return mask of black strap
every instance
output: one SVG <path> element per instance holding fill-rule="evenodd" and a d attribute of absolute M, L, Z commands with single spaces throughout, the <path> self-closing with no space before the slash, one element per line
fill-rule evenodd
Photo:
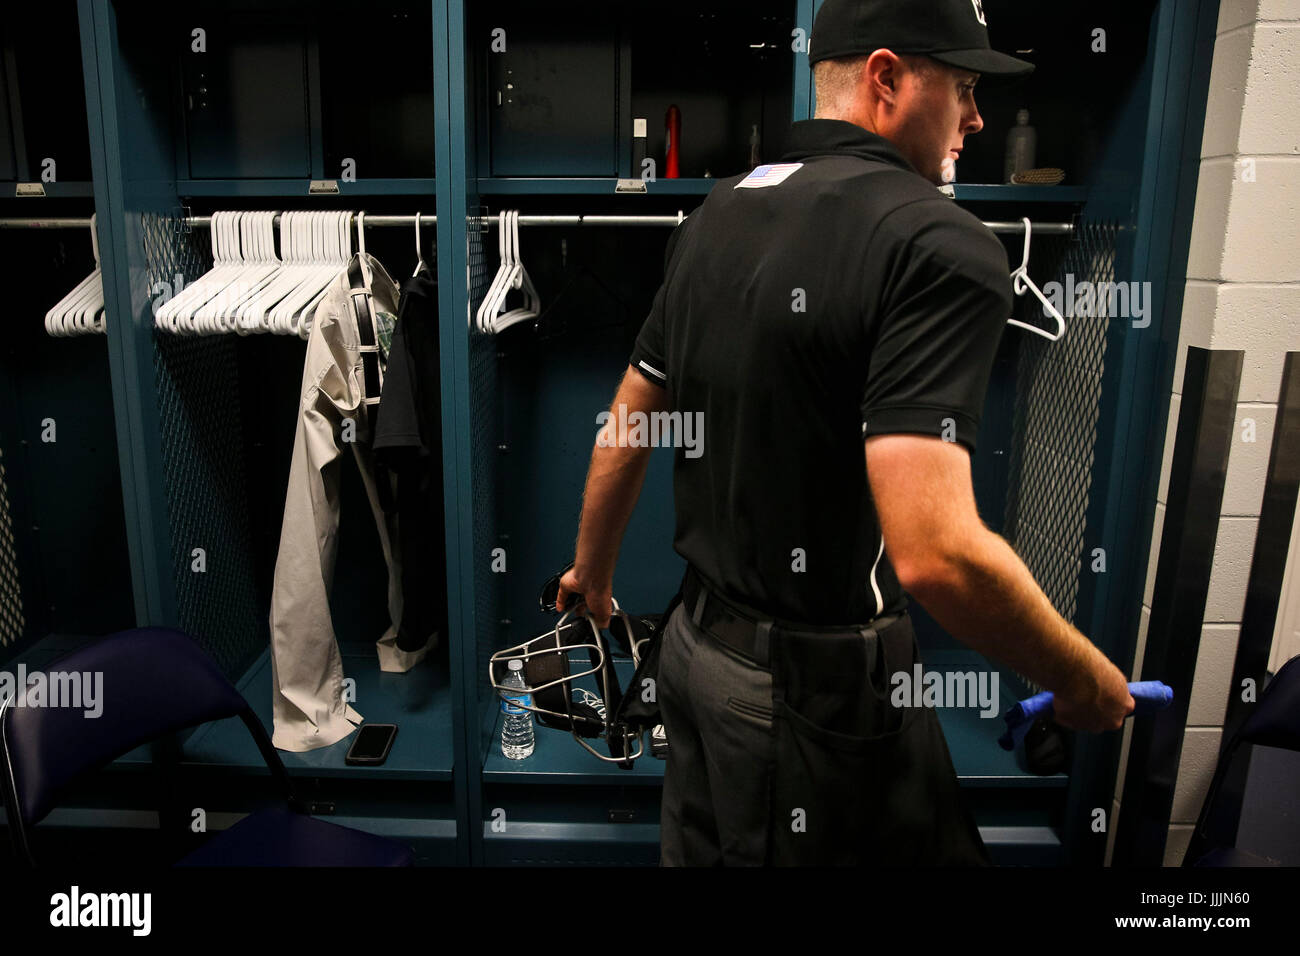
<path fill-rule="evenodd" d="M 348 266 L 348 278 L 351 291 L 350 299 L 356 324 L 363 366 L 366 399 L 380 398 L 382 386 L 375 328 L 371 302 L 371 292 L 365 281 L 359 254 L 353 257 Z"/>
<path fill-rule="evenodd" d="M 591 666 L 598 676 L 606 715 L 607 744 L 611 757 L 623 758 L 628 756 L 625 737 L 629 732 L 626 725 L 615 720 L 622 707 L 623 692 L 619 683 L 610 647 L 603 633 L 597 630 L 594 644 L 587 649 Z M 633 763 L 629 760 L 621 760 L 618 765 L 629 769 Z M 603 668 L 600 661 L 602 651 L 604 658 Z"/>

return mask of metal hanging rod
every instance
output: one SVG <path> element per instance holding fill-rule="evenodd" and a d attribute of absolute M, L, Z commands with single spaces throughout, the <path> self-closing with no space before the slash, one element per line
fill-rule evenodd
<path fill-rule="evenodd" d="M 1031 219 L 1032 231 L 1034 235 L 1061 235 L 1073 237 L 1075 233 L 1075 225 L 1071 222 L 1036 222 Z M 1020 221 L 984 221 L 984 225 L 996 234 L 1013 234 L 1022 235 L 1025 230 L 1024 223 Z"/>
<path fill-rule="evenodd" d="M 676 226 L 684 217 L 680 210 L 678 215 L 521 215 L 518 222 L 522 226 Z M 90 217 L 46 217 L 42 218 L 0 218 L 0 229 L 29 228 L 88 228 L 91 224 Z M 395 215 L 365 214 L 364 225 L 368 227 L 414 227 L 416 215 Z M 1034 235 L 1056 235 L 1073 236 L 1076 231 L 1074 223 L 1048 222 L 1032 222 L 1032 228 Z M 983 224 L 996 234 L 1024 234 L 1024 224 L 1018 221 L 987 221 Z M 467 223 L 489 228 L 497 225 L 497 216 L 468 216 Z M 211 216 L 190 216 L 182 220 L 192 227 L 211 227 Z M 420 214 L 421 224 L 436 224 L 437 216 Z"/>
<path fill-rule="evenodd" d="M 45 229 L 76 228 L 89 228 L 91 224 L 91 217 L 44 217 L 42 218 L 0 218 L 0 229 L 30 228 Z"/>
<path fill-rule="evenodd" d="M 677 215 L 521 215 L 518 220 L 520 226 L 580 226 L 584 225 L 675 226 L 685 218 L 685 214 L 679 210 Z M 366 213 L 364 221 L 365 226 L 390 227 L 410 227 L 415 225 L 416 215 L 383 215 Z M 467 224 L 492 228 L 498 225 L 498 218 L 494 215 L 466 216 Z M 211 216 L 191 216 L 185 220 L 188 225 L 196 227 L 209 227 Z M 420 213 L 421 224 L 436 224 L 437 215 Z M 279 225 L 278 213 L 274 221 Z"/>

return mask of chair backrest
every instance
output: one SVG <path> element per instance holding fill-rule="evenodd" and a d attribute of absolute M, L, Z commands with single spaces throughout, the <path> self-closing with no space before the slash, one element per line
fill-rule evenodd
<path fill-rule="evenodd" d="M 1285 663 L 1263 690 L 1254 710 L 1222 751 L 1184 857 L 1183 866 L 1192 866 L 1217 844 L 1232 842 L 1232 834 L 1237 832 L 1246 779 L 1241 773 L 1232 774 L 1235 759 L 1242 745 L 1258 745 L 1300 752 L 1300 655 Z"/>
<path fill-rule="evenodd" d="M 1300 751 L 1300 656 L 1295 656 L 1282 666 L 1265 688 L 1253 712 L 1241 727 L 1238 737 L 1241 742 Z"/>
<path fill-rule="evenodd" d="M 120 632 L 100 638 L 51 664 L 35 682 L 30 674 L 26 685 L 0 709 L 0 771 L 12 826 L 25 843 L 24 828 L 38 823 L 49 813 L 66 787 L 84 773 L 104 765 L 143 744 L 205 722 L 235 716 L 252 717 L 244 699 L 191 637 L 173 629 L 152 627 Z"/>

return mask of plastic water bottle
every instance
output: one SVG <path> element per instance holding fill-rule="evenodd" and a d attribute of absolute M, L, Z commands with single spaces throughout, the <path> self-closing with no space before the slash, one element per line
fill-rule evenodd
<path fill-rule="evenodd" d="M 1028 110 L 1022 109 L 1017 112 L 1017 124 L 1008 131 L 1004 170 L 1004 182 L 1011 183 L 1014 175 L 1035 167 L 1036 158 L 1036 130 L 1029 125 L 1030 115 Z"/>
<path fill-rule="evenodd" d="M 522 759 L 532 755 L 535 744 L 534 727 L 532 713 L 519 704 L 531 706 L 532 701 L 523 677 L 521 660 L 515 659 L 508 662 L 509 671 L 501 685 L 519 692 L 502 699 L 502 710 L 505 715 L 502 737 L 502 754 L 510 759 Z"/>

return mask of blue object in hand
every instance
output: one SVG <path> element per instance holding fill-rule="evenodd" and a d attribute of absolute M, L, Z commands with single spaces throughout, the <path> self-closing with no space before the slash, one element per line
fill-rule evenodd
<path fill-rule="evenodd" d="M 1009 728 L 999 739 L 999 745 L 1005 750 L 1012 750 L 1028 731 L 1033 722 L 1040 717 L 1049 718 L 1054 714 L 1053 692 L 1041 692 L 1014 705 L 1003 716 Z M 1135 702 L 1134 714 L 1144 714 L 1169 707 L 1173 697 L 1172 688 L 1159 681 L 1130 682 L 1129 691 Z"/>

